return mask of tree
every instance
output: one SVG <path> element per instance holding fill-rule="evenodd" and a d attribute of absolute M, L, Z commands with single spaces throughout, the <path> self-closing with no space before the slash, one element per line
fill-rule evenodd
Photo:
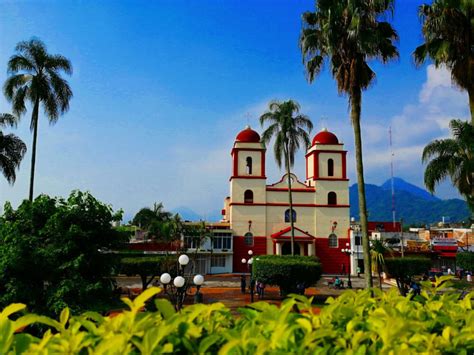
<path fill-rule="evenodd" d="M 66 305 L 76 312 L 93 309 L 102 304 L 108 304 L 113 297 L 113 280 L 111 276 L 119 261 L 111 251 L 119 248 L 122 242 L 120 233 L 113 229 L 112 222 L 121 218 L 120 213 L 114 213 L 111 208 L 95 199 L 91 194 L 75 191 L 66 199 L 40 195 L 32 202 L 26 200 L 15 210 L 7 202 L 4 215 L 0 217 L 0 256 L 0 305 L 5 306 L 12 302 L 26 303 L 30 310 L 41 313 L 58 314 Z"/>
<path fill-rule="evenodd" d="M 8 134 L 6 135 L 0 130 L 0 169 L 7 180 L 12 185 L 16 179 L 16 169 L 18 169 L 27 149 L 25 143 L 20 138 L 13 134 Z M 10 114 L 0 114 L 0 127 L 16 126 L 17 118 Z"/>
<path fill-rule="evenodd" d="M 456 264 L 457 266 L 469 271 L 474 271 L 474 252 L 466 251 L 455 254 L 457 255 L 456 256 Z"/>
<path fill-rule="evenodd" d="M 422 161 L 427 164 L 425 171 L 424 178 L 425 185 L 430 192 L 434 193 L 437 184 L 449 177 L 452 183 L 465 198 L 471 211 L 474 212 L 474 127 L 471 123 L 458 120 L 451 120 L 450 127 L 454 138 L 435 140 L 429 143 L 423 150 Z"/>
<path fill-rule="evenodd" d="M 30 183 L 29 200 L 33 202 L 33 196 L 38 128 L 40 106 L 42 105 L 50 124 L 56 123 L 60 116 L 68 111 L 70 101 L 73 95 L 72 91 L 67 81 L 61 77 L 61 72 L 72 75 L 72 66 L 69 60 L 60 54 L 53 55 L 48 53 L 45 44 L 36 38 L 29 41 L 19 42 L 15 48 L 17 53 L 12 56 L 8 63 L 8 70 L 10 74 L 4 85 L 4 91 L 6 98 L 13 104 L 13 112 L 19 117 L 26 112 L 26 103 L 30 102 L 32 109 L 30 128 L 33 132 L 33 138 Z"/>
<path fill-rule="evenodd" d="M 471 116 L 471 124 L 474 124 L 474 15 L 474 2 L 463 0 L 434 0 L 431 5 L 426 4 L 419 7 L 419 13 L 423 22 L 422 31 L 425 42 L 414 50 L 414 57 L 416 64 L 421 65 L 427 57 L 434 61 L 436 68 L 444 64 L 451 72 L 452 79 L 457 86 L 467 91 L 469 97 L 469 101 Z"/>
<path fill-rule="evenodd" d="M 416 275 L 421 275 L 427 272 L 431 265 L 431 260 L 425 257 L 406 257 L 402 258 L 389 258 L 385 259 L 385 265 L 390 276 L 396 279 L 397 285 L 399 291 L 402 296 L 406 296 L 407 290 L 405 286 L 410 284 L 411 278 Z"/>
<path fill-rule="evenodd" d="M 303 26 L 300 38 L 300 46 L 308 80 L 311 84 L 322 70 L 323 66 L 326 61 L 330 63 L 332 75 L 336 81 L 339 93 L 348 95 L 351 112 L 351 122 L 354 130 L 357 179 L 360 217 L 364 255 L 364 270 L 371 270 L 367 224 L 367 214 L 362 154 L 361 115 L 362 91 L 367 89 L 373 82 L 376 76 L 375 72 L 369 67 L 368 60 L 380 59 L 384 64 L 393 58 L 398 57 L 398 51 L 394 44 L 398 37 L 397 33 L 388 22 L 379 19 L 393 10 L 393 0 L 349 0 L 345 1 L 317 0 L 316 5 L 316 11 L 303 13 Z M 372 287 L 372 278 L 366 277 L 367 287 Z"/>
<path fill-rule="evenodd" d="M 284 102 L 276 101 L 271 101 L 268 106 L 268 110 L 260 116 L 260 123 L 263 127 L 265 123 L 269 123 L 269 125 L 262 135 L 262 141 L 267 145 L 273 137 L 275 138 L 274 147 L 274 151 L 276 162 L 281 169 L 284 160 L 288 182 L 288 190 L 290 211 L 289 215 L 290 219 L 291 233 L 291 255 L 294 255 L 294 230 L 293 209 L 291 185 L 291 169 L 294 165 L 294 159 L 296 151 L 303 145 L 306 150 L 310 145 L 309 134 L 314 126 L 307 115 L 300 114 L 300 105 L 295 101 L 289 100 Z"/>
<path fill-rule="evenodd" d="M 379 283 L 379 287 L 382 291 L 382 279 L 381 275 L 385 263 L 384 258 L 384 254 L 388 252 L 389 249 L 386 247 L 385 243 L 380 240 L 372 240 L 371 242 L 372 244 L 370 252 L 371 256 L 372 272 L 378 273 Z"/>
<path fill-rule="evenodd" d="M 154 203 L 152 208 L 146 207 L 140 209 L 133 219 L 132 223 L 144 229 L 149 229 L 151 225 L 155 222 L 159 222 L 168 221 L 172 217 L 171 213 L 164 210 L 164 206 L 161 202 L 159 203 Z"/>

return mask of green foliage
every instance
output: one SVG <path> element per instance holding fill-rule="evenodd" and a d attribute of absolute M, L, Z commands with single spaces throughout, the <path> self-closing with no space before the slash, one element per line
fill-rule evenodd
<path fill-rule="evenodd" d="M 385 266 L 387 270 L 388 274 L 396 279 L 397 283 L 400 293 L 404 295 L 406 292 L 405 285 L 408 284 L 413 276 L 425 274 L 431 267 L 431 260 L 427 258 L 421 257 L 406 257 L 402 258 L 399 257 L 395 258 L 385 258 Z"/>
<path fill-rule="evenodd" d="M 78 312 L 101 302 L 105 302 L 112 297 L 112 280 L 110 276 L 117 261 L 114 254 L 106 252 L 117 248 L 121 244 L 120 235 L 110 224 L 121 216 L 113 213 L 111 208 L 95 199 L 91 194 L 75 191 L 66 199 L 54 198 L 44 195 L 37 197 L 33 202 L 25 201 L 15 210 L 7 202 L 4 214 L 0 219 L 0 300 L 0 304 L 4 306 L 15 301 L 26 303 L 31 310 L 41 313 L 57 313 L 68 305 L 73 312 Z"/>
<path fill-rule="evenodd" d="M 121 259 L 121 265 L 120 267 L 121 273 L 128 275 L 139 275 L 142 281 L 142 287 L 144 291 L 149 284 L 153 281 L 155 277 L 166 271 L 168 271 L 170 267 L 175 261 L 175 257 L 159 256 L 136 256 L 134 257 L 126 257 Z"/>
<path fill-rule="evenodd" d="M 20 138 L 13 134 L 5 134 L 0 130 L 0 171 L 11 185 L 16 181 L 16 169 L 18 169 L 27 149 L 25 143 Z M 17 117 L 10 114 L 2 113 L 0 115 L 0 127 L 12 127 L 17 125 Z"/>
<path fill-rule="evenodd" d="M 321 266 L 317 258 L 313 257 L 297 256 L 292 256 L 266 255 L 256 257 L 252 266 L 255 279 L 266 284 L 279 286 L 281 290 L 284 294 L 297 291 L 297 284 L 304 284 L 306 288 L 314 284 L 320 279 L 322 271 Z"/>
<path fill-rule="evenodd" d="M 66 353 L 70 354 L 89 353 L 132 353 L 155 354 L 159 353 L 240 354 L 313 353 L 336 354 L 342 353 L 367 354 L 443 353 L 466 354 L 474 352 L 474 318 L 472 292 L 459 301 L 456 293 L 440 293 L 440 288 L 436 286 L 431 293 L 423 292 L 418 302 L 393 292 L 383 293 L 378 290 L 346 291 L 336 299 L 330 299 L 320 313 L 315 312 L 310 299 L 300 296 L 288 298 L 279 307 L 265 302 L 256 303 L 239 310 L 235 317 L 230 310 L 218 302 L 210 305 L 197 304 L 176 312 L 170 303 L 163 299 L 155 300 L 157 312 L 142 312 L 148 301 L 161 290 L 151 287 L 133 301 L 123 299 L 129 308 L 111 319 L 90 311 L 78 316 L 71 316 L 68 309 L 64 309 L 57 320 L 32 314 L 20 315 L 25 305 L 11 304 L 0 313 L 0 353 Z M 15 332 L 23 327 L 40 323 L 50 328 L 40 337 Z"/>
<path fill-rule="evenodd" d="M 457 265 L 465 270 L 474 271 L 474 252 L 464 252 L 460 253 L 457 253 L 456 258 L 456 263 Z"/>

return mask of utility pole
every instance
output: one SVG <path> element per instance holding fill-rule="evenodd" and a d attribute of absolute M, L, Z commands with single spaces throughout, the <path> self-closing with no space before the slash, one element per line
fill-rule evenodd
<path fill-rule="evenodd" d="M 403 218 L 401 218 L 400 221 L 401 237 L 401 255 L 403 259 L 404 256 L 404 247 L 403 230 Z"/>

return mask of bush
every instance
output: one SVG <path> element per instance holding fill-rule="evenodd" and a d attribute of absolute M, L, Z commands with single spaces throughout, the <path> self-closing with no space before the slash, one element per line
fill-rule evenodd
<path fill-rule="evenodd" d="M 175 258 L 164 256 L 136 256 L 132 257 L 126 257 L 121 259 L 121 273 L 128 275 L 139 275 L 141 279 L 142 283 L 142 289 L 145 290 L 155 277 L 168 270 L 171 264 L 175 263 Z"/>
<path fill-rule="evenodd" d="M 133 353 L 156 354 L 160 353 L 225 354 L 281 354 L 285 353 L 300 354 L 316 353 L 327 354 L 351 353 L 356 354 L 394 354 L 427 353 L 470 354 L 474 352 L 474 334 L 473 293 L 469 294 L 462 300 L 458 300 L 458 294 L 439 293 L 439 288 L 434 288 L 432 293 L 422 292 L 422 302 L 412 301 L 393 290 L 385 293 L 378 290 L 346 291 L 336 299 L 330 299 L 318 315 L 312 307 L 311 300 L 302 296 L 286 299 L 279 307 L 261 301 L 239 310 L 237 315 L 220 303 L 208 305 L 198 304 L 186 307 L 177 313 L 167 300 L 159 299 L 155 301 L 158 312 L 141 312 L 147 301 L 161 290 L 150 288 L 132 301 L 125 299 L 128 309 L 112 318 L 89 312 L 71 318 L 67 309 L 62 312 L 59 321 L 30 314 L 19 317 L 23 305 L 13 304 L 3 310 L 0 316 L 0 353 L 66 353 L 70 354 L 103 353 Z M 37 337 L 15 331 L 35 323 L 46 324 L 50 329 L 43 336 Z"/>
<path fill-rule="evenodd" d="M 462 268 L 465 270 L 474 271 L 474 252 L 463 252 L 461 253 L 457 253 L 456 258 L 456 262 L 457 266 Z"/>
<path fill-rule="evenodd" d="M 266 284 L 271 285 L 279 286 L 283 294 L 286 294 L 298 291 L 297 286 L 299 284 L 304 285 L 305 288 L 315 284 L 320 279 L 322 271 L 321 266 L 316 257 L 267 255 L 263 256 L 254 257 L 253 270 L 255 279 Z"/>
<path fill-rule="evenodd" d="M 396 279 L 398 288 L 401 294 L 404 295 L 406 294 L 406 289 L 404 286 L 410 283 L 412 277 L 418 275 L 423 275 L 430 269 L 431 265 L 431 260 L 427 258 L 421 257 L 405 257 L 401 258 L 389 258 L 385 259 L 385 266 L 387 271 L 390 276 Z"/>

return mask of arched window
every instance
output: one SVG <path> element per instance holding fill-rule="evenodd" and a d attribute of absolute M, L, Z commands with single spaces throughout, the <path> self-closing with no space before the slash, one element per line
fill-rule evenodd
<path fill-rule="evenodd" d="M 333 159 L 328 159 L 327 164 L 328 172 L 328 176 L 334 176 L 334 163 Z"/>
<path fill-rule="evenodd" d="M 331 235 L 330 233 L 328 240 L 330 249 L 331 248 L 337 248 L 338 246 L 338 239 L 336 234 L 332 233 Z"/>
<path fill-rule="evenodd" d="M 247 157 L 246 160 L 246 166 L 247 174 L 251 175 L 252 173 L 252 159 L 251 157 Z"/>
<path fill-rule="evenodd" d="M 254 238 L 252 233 L 248 232 L 244 235 L 244 244 L 247 246 L 253 246 L 254 244 Z"/>
<path fill-rule="evenodd" d="M 337 205 L 337 196 L 335 192 L 329 192 L 328 195 L 328 205 Z"/>
<path fill-rule="evenodd" d="M 285 223 L 290 223 L 290 209 L 287 209 L 285 212 L 284 219 L 285 217 Z M 297 219 L 297 215 L 295 210 L 293 208 L 292 214 L 293 218 L 293 222 L 296 222 Z"/>
<path fill-rule="evenodd" d="M 244 203 L 253 203 L 253 191 L 251 190 L 246 190 L 244 193 Z"/>

